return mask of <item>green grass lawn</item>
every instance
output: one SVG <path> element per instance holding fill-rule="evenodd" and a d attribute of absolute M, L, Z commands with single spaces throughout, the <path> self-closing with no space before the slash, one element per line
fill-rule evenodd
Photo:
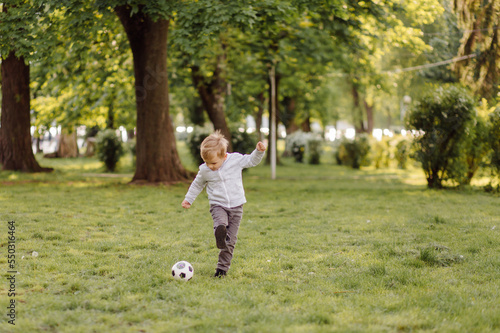
<path fill-rule="evenodd" d="M 189 184 L 150 187 L 126 185 L 134 171 L 126 158 L 115 175 L 106 175 L 96 159 L 47 160 L 40 158 L 41 165 L 57 168 L 50 174 L 26 174 L 0 171 L 1 266 L 5 277 L 0 284 L 1 332 L 402 332 L 500 332 L 500 198 L 477 189 L 436 191 L 426 189 L 424 177 L 419 170 L 353 170 L 335 165 L 327 158 L 325 164 L 317 166 L 297 164 L 285 159 L 277 171 L 278 179 L 271 181 L 269 167 L 262 165 L 244 172 L 247 201 L 231 270 L 225 279 L 213 279 L 217 254 L 206 194 L 201 194 L 188 211 L 180 207 Z M 16 326 L 7 324 L 8 289 L 7 266 L 8 221 L 16 221 Z M 179 260 L 187 260 L 194 265 L 195 277 L 187 283 L 171 279 L 170 267 Z M 182 159 L 194 172 L 195 168 L 183 149 Z"/>

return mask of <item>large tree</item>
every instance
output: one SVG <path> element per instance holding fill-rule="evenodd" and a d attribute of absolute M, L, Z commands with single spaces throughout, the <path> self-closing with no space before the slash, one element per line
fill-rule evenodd
<path fill-rule="evenodd" d="M 87 31 L 95 32 L 103 22 L 96 22 L 94 14 L 96 8 L 104 12 L 114 11 L 119 18 L 127 34 L 133 55 L 137 117 L 137 157 L 136 172 L 132 182 L 167 182 L 187 180 L 189 175 L 181 164 L 176 148 L 173 127 L 169 115 L 166 58 L 167 60 L 167 38 L 170 16 L 173 11 L 172 5 L 177 2 L 150 1 L 145 5 L 140 1 L 97 1 L 97 7 L 93 7 L 94 3 L 78 0 L 73 0 L 64 3 L 50 2 L 37 8 L 27 1 L 24 7 L 17 11 L 19 18 L 11 19 L 22 32 L 23 25 L 19 22 L 21 18 L 25 18 L 24 26 L 31 28 L 31 20 L 38 15 L 57 10 L 64 13 L 63 22 L 69 27 L 72 23 L 71 30 L 80 37 Z M 32 54 L 40 50 L 35 47 L 36 43 L 27 43 L 24 37 L 10 44 L 16 46 L 30 44 Z M 10 30 L 2 24 L 2 29 L 14 36 L 20 35 Z M 29 8 L 33 8 L 36 14 L 25 15 Z M 6 42 L 2 41 L 2 56 L 4 52 Z M 30 31 L 31 36 L 37 35 L 34 31 Z M 90 41 L 94 35 L 89 33 Z M 89 37 L 84 42 L 89 42 Z"/>
<path fill-rule="evenodd" d="M 10 5 L 4 2 L 1 9 L 0 44 L 2 87 L 1 124 L 0 129 L 0 162 L 3 170 L 14 170 L 28 172 L 50 171 L 50 168 L 42 168 L 36 160 L 33 153 L 30 129 L 30 90 L 29 86 L 30 78 L 29 64 L 26 57 L 31 57 L 35 50 L 43 53 L 43 49 L 34 47 L 35 34 L 42 34 L 43 26 L 39 9 L 25 1 Z"/>
<path fill-rule="evenodd" d="M 169 113 L 169 107 L 167 73 L 167 39 L 169 27 L 169 8 L 164 8 L 156 13 L 151 11 L 154 6 L 160 6 L 160 2 L 152 1 L 145 5 L 123 5 L 115 6 L 114 10 L 123 25 L 128 37 L 133 56 L 137 113 L 136 162 L 136 170 L 132 182 L 137 183 L 171 182 L 188 180 L 189 174 L 182 165 L 177 151 L 173 125 Z"/>
<path fill-rule="evenodd" d="M 224 22 L 229 22 L 242 20 L 248 22 L 246 18 L 252 16 L 251 6 L 246 1 L 236 1 L 229 3 L 219 0 L 213 0 L 177 2 L 153 1 L 146 2 L 138 1 L 109 0 L 99 2 L 105 7 L 112 7 L 120 19 L 128 36 L 134 60 L 134 73 L 136 82 L 137 126 L 136 151 L 137 157 L 136 172 L 132 182 L 160 182 L 180 181 L 188 178 L 188 173 L 181 164 L 176 148 L 173 125 L 169 115 L 169 105 L 167 76 L 167 37 L 169 30 L 170 19 L 181 22 L 186 19 L 193 28 L 185 31 L 184 40 L 192 40 L 196 43 L 184 43 L 194 49 L 205 43 L 224 28 Z"/>
<path fill-rule="evenodd" d="M 456 63 L 455 69 L 463 83 L 472 87 L 474 91 L 484 98 L 490 100 L 496 98 L 500 88 L 500 28 L 500 1 L 496 0 L 454 0 L 453 3 L 455 12 L 464 31 L 458 56 L 475 56 L 463 61 Z"/>

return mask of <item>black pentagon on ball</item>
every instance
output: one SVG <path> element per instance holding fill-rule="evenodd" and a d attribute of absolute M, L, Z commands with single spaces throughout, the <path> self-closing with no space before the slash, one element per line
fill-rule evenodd
<path fill-rule="evenodd" d="M 172 270 L 172 276 L 175 276 L 175 272 L 176 271 Z"/>
<path fill-rule="evenodd" d="M 186 274 L 185 273 L 181 273 L 180 276 L 181 278 L 185 278 L 186 276 Z"/>
<path fill-rule="evenodd" d="M 189 266 L 189 271 L 192 272 L 193 272 L 193 267 L 191 266 Z"/>

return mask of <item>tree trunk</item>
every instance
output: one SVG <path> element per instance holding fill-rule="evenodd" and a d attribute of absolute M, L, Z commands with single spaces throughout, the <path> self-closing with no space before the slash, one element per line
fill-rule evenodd
<path fill-rule="evenodd" d="M 57 157 L 62 158 L 74 158 L 78 157 L 79 152 L 78 151 L 77 138 L 76 131 L 71 132 L 71 133 L 67 130 L 63 129 L 61 134 L 60 134 L 58 147 L 57 152 Z"/>
<path fill-rule="evenodd" d="M 35 142 L 35 154 L 36 154 L 41 152 L 41 148 L 40 146 L 41 140 L 40 136 L 37 136 Z"/>
<path fill-rule="evenodd" d="M 85 156 L 87 157 L 91 157 L 95 155 L 96 151 L 96 138 L 94 137 L 88 137 L 86 141 L 86 151 Z"/>
<path fill-rule="evenodd" d="M 370 134 L 373 132 L 374 124 L 373 111 L 374 107 L 373 104 L 371 105 L 370 106 L 366 100 L 363 100 L 364 106 L 366 113 L 367 119 L 367 123 L 366 132 Z"/>
<path fill-rule="evenodd" d="M 26 64 L 23 57 L 19 58 L 15 56 L 14 51 L 11 51 L 6 59 L 2 59 L 1 68 L 2 83 L 1 88 L 2 93 L 0 139 L 0 160 L 3 170 L 11 170 L 27 172 L 32 172 L 51 171 L 51 168 L 42 168 L 37 162 L 33 153 L 30 129 L 30 105 L 29 74 L 29 65 Z"/>
<path fill-rule="evenodd" d="M 311 125 L 310 118 L 308 115 L 304 120 L 301 125 L 301 130 L 304 132 L 311 132 Z"/>
<path fill-rule="evenodd" d="M 131 183 L 155 183 L 164 182 L 168 183 L 188 180 L 191 176 L 182 165 L 177 151 L 173 125 L 169 115 L 169 107 L 167 73 L 167 40 L 169 21 L 164 19 L 153 20 L 141 11 L 143 7 L 139 5 L 139 11 L 132 14 L 132 7 L 126 5 L 116 7 L 115 11 L 126 31 L 133 55 L 137 112 L 136 152 L 136 170 Z"/>
<path fill-rule="evenodd" d="M 115 122 L 114 103 L 114 96 L 112 96 L 110 104 L 108 110 L 107 118 L 106 123 L 106 129 L 115 129 Z"/>
<path fill-rule="evenodd" d="M 220 130 L 221 132 L 229 142 L 228 151 L 232 151 L 231 134 L 225 118 L 224 107 L 224 93 L 226 86 L 224 80 L 221 78 L 220 57 L 217 58 L 217 67 L 213 74 L 213 75 L 209 82 L 205 79 L 198 66 L 191 66 L 193 82 L 203 103 L 203 106 L 209 117 L 209 118 L 213 125 L 215 130 Z"/>
<path fill-rule="evenodd" d="M 360 112 L 361 107 L 360 104 L 360 99 L 359 92 L 357 88 L 353 83 L 352 86 L 352 90 L 351 90 L 353 98 L 354 110 L 354 126 L 357 134 L 358 133 L 366 133 L 366 130 L 363 119 L 362 112 Z M 356 116 L 356 112 L 359 112 L 359 117 Z"/>
<path fill-rule="evenodd" d="M 299 130 L 299 126 L 296 122 L 296 99 L 293 97 L 288 97 L 288 96 L 284 98 L 284 105 L 286 110 L 285 113 L 286 115 L 282 117 L 287 119 L 287 120 L 283 122 L 285 126 L 287 135 L 291 134 L 296 131 Z"/>
<path fill-rule="evenodd" d="M 133 129 L 127 129 L 127 140 L 131 140 L 135 138 L 135 130 Z"/>
<path fill-rule="evenodd" d="M 428 177 L 427 178 L 428 188 L 439 189 L 443 188 L 441 181 L 441 180 L 438 175 L 438 171 L 436 170 L 434 170 L 430 172 L 430 176 Z"/>

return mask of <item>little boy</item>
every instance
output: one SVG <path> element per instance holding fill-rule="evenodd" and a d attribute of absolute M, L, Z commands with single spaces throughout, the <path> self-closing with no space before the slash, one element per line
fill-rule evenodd
<path fill-rule="evenodd" d="M 200 165 L 198 174 L 192 183 L 181 206 L 187 210 L 206 185 L 214 229 L 217 247 L 220 251 L 215 277 L 224 277 L 229 269 L 235 246 L 239 227 L 243 212 L 243 205 L 246 201 L 242 180 L 242 170 L 259 164 L 263 158 L 266 147 L 262 142 L 258 142 L 255 150 L 250 155 L 244 155 L 237 153 L 227 153 L 228 142 L 219 130 L 205 138 L 201 145 L 201 156 L 205 163 Z"/>

